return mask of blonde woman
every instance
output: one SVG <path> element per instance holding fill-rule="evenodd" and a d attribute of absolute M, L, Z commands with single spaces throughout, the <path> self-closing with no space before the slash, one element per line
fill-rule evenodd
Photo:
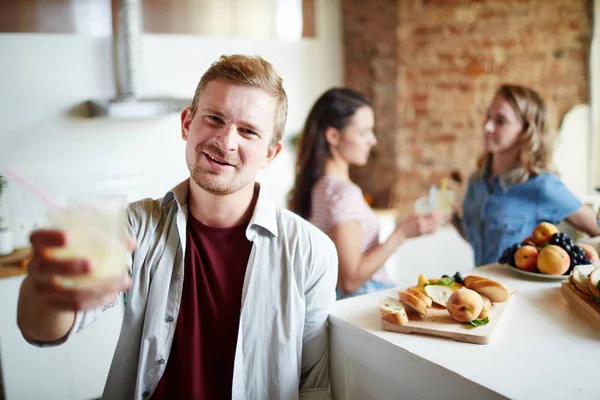
<path fill-rule="evenodd" d="M 565 186 L 554 172 L 552 164 L 552 151 L 547 127 L 545 103 L 538 93 L 526 87 L 514 85 L 503 85 L 497 91 L 488 109 L 483 126 L 484 136 L 484 153 L 478 161 L 478 169 L 470 179 L 462 205 L 463 215 L 455 224 L 473 247 L 475 262 L 478 266 L 498 261 L 504 249 L 528 237 L 536 225 L 543 221 L 557 223 L 565 219 L 576 228 L 592 236 L 600 236 L 600 230 L 596 221 L 596 214 L 591 208 L 584 206 Z"/>

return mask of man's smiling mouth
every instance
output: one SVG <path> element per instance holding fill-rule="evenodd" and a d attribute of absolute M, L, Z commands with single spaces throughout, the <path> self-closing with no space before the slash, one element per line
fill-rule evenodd
<path fill-rule="evenodd" d="M 234 166 L 226 161 L 211 155 L 207 153 L 204 153 L 205 156 L 215 163 L 225 166 Z"/>

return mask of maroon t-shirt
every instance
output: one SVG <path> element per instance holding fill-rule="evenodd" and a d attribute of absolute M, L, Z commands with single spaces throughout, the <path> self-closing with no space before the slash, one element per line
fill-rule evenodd
<path fill-rule="evenodd" d="M 246 225 L 230 228 L 212 228 L 202 224 L 193 217 L 190 211 L 187 226 L 187 244 L 185 258 L 185 267 L 182 298 L 172 346 L 165 370 L 153 394 L 152 399 L 231 399 L 232 393 L 233 369 L 240 315 L 242 291 L 245 273 L 252 245 L 245 235 Z"/>

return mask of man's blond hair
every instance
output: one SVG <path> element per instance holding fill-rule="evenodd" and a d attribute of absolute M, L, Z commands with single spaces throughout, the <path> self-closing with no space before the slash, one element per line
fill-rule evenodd
<path fill-rule="evenodd" d="M 213 81 L 222 81 L 241 85 L 245 85 L 261 89 L 274 96 L 277 100 L 277 111 L 275 116 L 273 137 L 271 139 L 271 144 L 275 144 L 281 141 L 284 132 L 287 117 L 288 107 L 287 96 L 283 87 L 283 82 L 281 78 L 270 63 L 258 56 L 236 55 L 222 55 L 218 61 L 214 62 L 201 78 L 198 84 L 192 102 L 191 109 L 193 116 L 196 112 L 200 95 L 206 86 Z"/>

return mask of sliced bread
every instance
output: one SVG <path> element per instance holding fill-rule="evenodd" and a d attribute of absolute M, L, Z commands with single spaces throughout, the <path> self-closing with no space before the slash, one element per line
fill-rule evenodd
<path fill-rule="evenodd" d="M 463 278 L 464 286 L 467 286 L 465 287 L 470 288 L 470 285 L 476 281 L 485 280 L 489 279 L 484 277 L 474 275 L 470 275 Z"/>
<path fill-rule="evenodd" d="M 423 317 L 427 317 L 427 307 L 426 303 L 421 300 L 414 295 L 410 293 L 402 291 L 399 291 L 399 300 L 406 306 L 409 311 L 413 311 L 417 313 Z"/>
<path fill-rule="evenodd" d="M 432 306 L 432 298 L 426 294 L 415 288 L 411 287 L 407 288 L 407 293 L 413 294 L 415 296 L 426 304 L 427 308 L 431 308 Z"/>
<path fill-rule="evenodd" d="M 486 296 L 480 294 L 483 300 L 483 307 L 481 312 L 477 318 L 482 319 L 488 316 L 490 311 L 492 307 L 492 303 L 490 299 Z"/>
<path fill-rule="evenodd" d="M 409 320 L 406 312 L 404 304 L 396 299 L 389 297 L 384 297 L 379 300 L 379 308 L 382 319 L 396 325 L 403 325 L 407 324 Z"/>
<path fill-rule="evenodd" d="M 572 274 L 568 279 L 571 290 L 578 296 L 584 300 L 588 301 L 592 301 L 595 299 L 594 298 L 591 294 L 591 293 L 586 292 L 582 292 L 574 281 L 573 276 Z"/>
<path fill-rule="evenodd" d="M 585 294 L 592 296 L 589 283 L 590 281 L 589 276 L 595 268 L 593 265 L 589 264 L 590 265 L 579 265 L 575 266 L 571 274 L 572 282 L 577 288 L 580 291 Z"/>
<path fill-rule="evenodd" d="M 591 293 L 599 302 L 600 300 L 600 267 L 596 267 L 590 274 L 588 278 L 589 278 L 589 281 L 588 286 Z"/>
<path fill-rule="evenodd" d="M 500 283 L 496 281 L 489 279 L 485 278 L 482 280 L 477 280 L 467 285 L 468 288 L 473 290 L 477 292 L 481 295 L 488 297 L 492 303 L 500 303 L 505 301 L 509 299 L 510 295 L 509 289 Z"/>

